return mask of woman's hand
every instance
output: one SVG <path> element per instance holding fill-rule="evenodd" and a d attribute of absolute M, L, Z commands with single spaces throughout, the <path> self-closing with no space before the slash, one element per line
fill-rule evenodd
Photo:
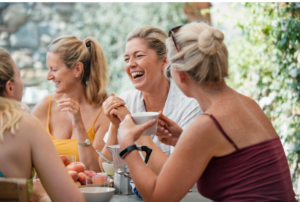
<path fill-rule="evenodd" d="M 131 114 L 129 110 L 128 111 L 127 107 L 123 106 L 121 106 L 116 109 L 111 110 L 110 115 L 111 116 L 116 117 L 121 121 L 123 121 L 125 119 L 126 115 Z"/>
<path fill-rule="evenodd" d="M 152 119 L 143 124 L 139 125 L 135 125 L 131 116 L 130 115 L 126 115 L 125 118 L 120 124 L 118 131 L 118 141 L 120 145 L 120 148 L 121 150 L 128 146 L 133 145 L 135 142 L 141 135 L 143 131 L 152 126 L 156 123 L 156 119 Z"/>
<path fill-rule="evenodd" d="M 119 108 L 117 107 L 124 106 L 126 103 L 120 98 L 113 95 L 115 94 L 111 94 L 109 98 L 106 99 L 103 103 L 103 109 L 104 113 L 113 125 L 117 126 L 119 125 L 121 121 L 118 117 L 111 113 L 112 110 L 117 109 Z"/>
<path fill-rule="evenodd" d="M 159 141 L 163 143 L 168 145 L 175 146 L 182 132 L 182 128 L 176 123 L 167 117 L 163 115 L 161 111 L 159 113 L 159 117 L 157 131 L 156 136 L 157 136 Z"/>
<path fill-rule="evenodd" d="M 74 126 L 78 126 L 80 124 L 81 124 L 80 126 L 83 126 L 83 123 L 81 118 L 80 107 L 79 103 L 70 98 L 65 98 L 57 101 L 58 105 L 61 109 L 61 111 L 66 111 L 71 119 L 72 121 L 72 125 Z"/>

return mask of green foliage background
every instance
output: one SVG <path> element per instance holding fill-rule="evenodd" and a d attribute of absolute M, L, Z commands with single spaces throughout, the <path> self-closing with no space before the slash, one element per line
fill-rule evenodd
<path fill-rule="evenodd" d="M 300 111 L 300 43 L 300 3 L 294 3 L 244 3 L 241 8 L 240 5 L 234 5 L 239 9 L 241 9 L 244 17 L 238 20 L 236 25 L 243 30 L 244 35 L 234 40 L 232 43 L 228 44 L 230 56 L 230 63 L 231 77 L 228 81 L 229 85 L 243 94 L 247 95 L 256 100 L 272 122 L 284 145 L 292 172 L 295 187 L 299 176 L 300 148 L 300 125 L 299 121 Z"/>
<path fill-rule="evenodd" d="M 183 11 L 184 3 L 77 3 L 73 12 L 73 16 L 70 23 L 65 32 L 65 34 L 71 34 L 83 39 L 89 36 L 96 38 L 99 42 L 105 54 L 109 68 L 110 76 L 110 82 L 108 92 L 111 93 L 119 94 L 129 89 L 133 89 L 133 86 L 130 81 L 124 70 L 124 54 L 126 38 L 127 34 L 140 26 L 149 25 L 157 26 L 166 32 L 171 28 L 177 25 L 182 25 L 185 21 L 186 17 Z"/>

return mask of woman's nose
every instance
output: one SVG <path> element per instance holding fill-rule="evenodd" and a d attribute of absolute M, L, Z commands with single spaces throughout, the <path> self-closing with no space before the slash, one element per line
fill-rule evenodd
<path fill-rule="evenodd" d="M 53 76 L 50 71 L 48 71 L 47 78 L 47 80 L 52 80 Z"/>
<path fill-rule="evenodd" d="M 128 63 L 129 67 L 131 67 L 136 66 L 136 62 L 134 58 L 133 58 L 129 60 L 129 65 Z"/>

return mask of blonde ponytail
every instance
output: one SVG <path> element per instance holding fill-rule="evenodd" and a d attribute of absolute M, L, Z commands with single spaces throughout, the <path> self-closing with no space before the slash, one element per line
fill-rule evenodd
<path fill-rule="evenodd" d="M 88 79 L 87 89 L 86 92 L 88 100 L 90 100 L 94 102 L 101 103 L 108 97 L 106 90 L 106 88 L 108 85 L 108 70 L 106 60 L 102 49 L 98 42 L 92 38 L 88 37 L 84 41 L 87 47 L 87 48 L 90 52 L 91 57 L 90 62 L 90 71 Z"/>

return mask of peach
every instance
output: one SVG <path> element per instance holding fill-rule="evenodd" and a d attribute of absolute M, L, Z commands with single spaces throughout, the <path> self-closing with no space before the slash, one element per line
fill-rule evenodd
<path fill-rule="evenodd" d="M 87 170 L 86 170 L 82 173 L 87 174 L 85 175 L 91 178 L 96 175 L 97 175 L 97 173 L 93 171 Z"/>
<path fill-rule="evenodd" d="M 60 157 L 65 166 L 69 165 L 70 163 L 70 162 L 69 158 L 65 155 L 60 155 Z"/>
<path fill-rule="evenodd" d="M 85 168 L 85 165 L 81 162 L 74 162 L 72 163 L 67 166 L 66 167 L 68 171 L 75 171 L 79 173 L 82 172 L 84 172 Z"/>
<path fill-rule="evenodd" d="M 79 177 L 78 173 L 75 171 L 68 171 L 69 175 L 71 176 L 74 181 L 77 181 Z"/>
<path fill-rule="evenodd" d="M 79 175 L 78 181 L 83 185 L 86 185 L 86 179 L 88 179 L 88 184 L 92 184 L 91 179 L 88 177 L 87 176 L 85 173 L 81 172 L 77 175 Z"/>
<path fill-rule="evenodd" d="M 103 175 L 96 175 L 92 177 L 92 183 L 95 184 L 100 184 L 106 182 L 107 182 L 108 178 L 107 176 Z"/>
<path fill-rule="evenodd" d="M 81 185 L 82 184 L 78 181 L 76 181 L 75 183 L 79 188 Z"/>

